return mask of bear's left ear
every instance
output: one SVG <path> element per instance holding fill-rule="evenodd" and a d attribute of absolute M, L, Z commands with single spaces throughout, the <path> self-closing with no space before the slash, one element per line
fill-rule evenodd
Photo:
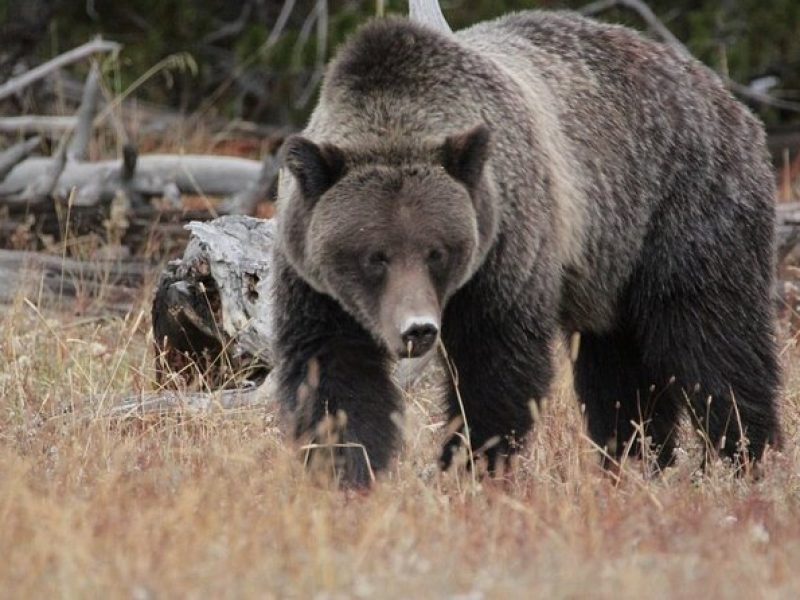
<path fill-rule="evenodd" d="M 303 194 L 307 200 L 315 201 L 341 178 L 345 170 L 345 160 L 342 151 L 338 148 L 330 144 L 318 145 L 298 134 L 287 139 L 284 145 L 285 157 L 285 163 L 287 167 L 297 179 Z"/>
<path fill-rule="evenodd" d="M 475 127 L 464 133 L 449 136 L 445 141 L 441 151 L 441 159 L 444 167 L 451 176 L 465 184 L 469 190 L 474 188 L 480 179 L 489 152 L 490 132 L 487 126 L 482 124 Z"/>

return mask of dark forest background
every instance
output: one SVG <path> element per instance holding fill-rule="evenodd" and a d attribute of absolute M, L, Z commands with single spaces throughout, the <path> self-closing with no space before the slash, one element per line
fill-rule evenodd
<path fill-rule="evenodd" d="M 375 13 L 407 14 L 406 0 L 329 0 L 168 0 L 0 0 L 0 80 L 99 35 L 125 44 L 119 61 L 107 67 L 106 79 L 119 93 L 166 57 L 174 57 L 137 91 L 137 97 L 187 112 L 203 110 L 221 117 L 250 120 L 273 125 L 301 126 L 314 103 L 322 65 L 353 29 Z M 735 81 L 786 100 L 800 101 L 800 0 L 650 0 L 648 4 L 664 24 L 704 62 Z M 442 0 L 443 13 L 455 29 L 514 10 L 530 8 L 580 8 L 588 3 L 581 0 Z M 762 106 L 753 106 L 769 126 L 800 122 L 799 113 Z M 600 18 L 647 29 L 637 14 L 619 8 L 601 13 Z"/>

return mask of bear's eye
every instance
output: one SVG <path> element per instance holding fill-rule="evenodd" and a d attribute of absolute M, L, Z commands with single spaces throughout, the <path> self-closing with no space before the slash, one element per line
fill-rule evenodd
<path fill-rule="evenodd" d="M 390 262 L 386 253 L 382 251 L 376 251 L 367 255 L 364 265 L 366 273 L 370 276 L 381 276 L 386 270 Z"/>
<path fill-rule="evenodd" d="M 388 257 L 385 252 L 379 251 L 371 253 L 368 257 L 368 262 L 370 266 L 377 267 L 384 267 L 388 265 L 389 261 Z"/>
<path fill-rule="evenodd" d="M 429 265 L 434 266 L 440 265 L 444 262 L 445 256 L 445 252 L 437 248 L 433 249 L 429 250 L 426 259 Z"/>

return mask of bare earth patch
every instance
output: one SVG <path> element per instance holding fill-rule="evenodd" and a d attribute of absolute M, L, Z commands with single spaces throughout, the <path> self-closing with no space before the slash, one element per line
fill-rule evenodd
<path fill-rule="evenodd" d="M 727 466 L 715 464 L 701 475 L 702 446 L 688 436 L 676 466 L 657 478 L 646 478 L 636 460 L 623 465 L 621 481 L 598 469 L 597 456 L 585 438 L 565 366 L 516 473 L 504 481 L 476 481 L 467 471 L 440 475 L 434 465 L 444 429 L 431 388 L 409 395 L 405 447 L 399 461 L 369 494 L 341 492 L 303 472 L 297 450 L 283 441 L 272 411 L 265 409 L 120 421 L 92 415 L 121 395 L 155 386 L 147 318 L 93 319 L 41 312 L 22 302 L 0 316 L 0 597 L 256 597 L 377 598 L 724 597 L 795 598 L 800 587 L 800 432 L 800 365 L 793 345 L 784 347 L 783 452 L 770 452 L 760 479 L 735 478 Z"/>

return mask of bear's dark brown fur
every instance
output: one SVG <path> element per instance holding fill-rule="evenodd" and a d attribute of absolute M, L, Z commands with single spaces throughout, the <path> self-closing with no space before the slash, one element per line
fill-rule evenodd
<path fill-rule="evenodd" d="M 280 399 L 300 440 L 319 441 L 325 415 L 338 415 L 340 473 L 346 483 L 366 484 L 370 469 L 385 469 L 398 440 L 393 414 L 402 412 L 400 397 L 388 375 L 392 360 L 428 351 L 439 334 L 455 366 L 473 449 L 485 451 L 492 462 L 517 448 L 532 425 L 530 404 L 546 395 L 552 374 L 551 344 L 560 331 L 582 333 L 574 376 L 592 439 L 618 456 L 641 422 L 662 466 L 671 462 L 676 421 L 686 409 L 726 456 L 738 456 L 744 442 L 756 458 L 777 434 L 775 400 L 778 378 L 770 297 L 773 273 L 773 183 L 760 124 L 729 94 L 716 75 L 696 61 L 625 28 L 597 23 L 568 13 L 526 12 L 487 22 L 450 36 L 401 20 L 380 20 L 363 27 L 329 65 L 319 103 L 303 135 L 287 142 L 287 168 L 279 195 L 279 243 L 276 250 L 276 348 Z M 446 442 L 441 463 L 448 465 L 463 436 L 459 432 Z M 449 415 L 461 415 L 455 391 L 446 396 Z"/>

